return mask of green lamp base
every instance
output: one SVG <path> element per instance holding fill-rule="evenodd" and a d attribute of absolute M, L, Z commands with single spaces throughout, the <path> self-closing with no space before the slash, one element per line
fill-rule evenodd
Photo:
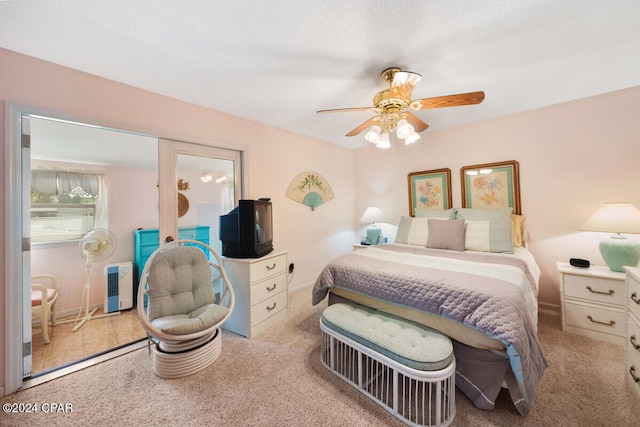
<path fill-rule="evenodd" d="M 379 241 L 382 231 L 380 227 L 379 227 L 374 223 L 373 223 L 369 226 L 368 226 L 366 230 L 367 242 L 372 245 L 376 245 L 380 242 Z"/>
<path fill-rule="evenodd" d="M 602 241 L 599 246 L 600 252 L 606 263 L 612 271 L 620 272 L 624 272 L 624 266 L 637 266 L 640 261 L 640 243 L 627 239 L 623 236 L 615 235 Z"/>

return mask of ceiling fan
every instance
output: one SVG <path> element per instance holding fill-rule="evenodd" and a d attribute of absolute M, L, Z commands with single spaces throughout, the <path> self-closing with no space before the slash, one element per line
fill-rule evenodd
<path fill-rule="evenodd" d="M 428 125 L 409 110 L 418 110 L 478 104 L 483 101 L 485 95 L 482 91 L 435 97 L 412 100 L 411 95 L 413 89 L 423 76 L 409 71 L 404 71 L 396 67 L 386 68 L 380 75 L 389 84 L 389 88 L 379 92 L 373 97 L 373 107 L 358 107 L 320 110 L 316 113 L 362 111 L 370 111 L 377 114 L 346 134 L 346 136 L 354 136 L 371 127 L 365 138 L 368 142 L 376 144 L 380 148 L 386 148 L 390 147 L 389 136 L 395 129 L 398 138 L 402 139 L 408 144 L 414 142 L 421 137 L 417 134 L 427 129 Z"/>

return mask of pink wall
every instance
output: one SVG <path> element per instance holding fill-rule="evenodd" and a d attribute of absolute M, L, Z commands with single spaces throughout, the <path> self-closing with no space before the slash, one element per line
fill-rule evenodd
<path fill-rule="evenodd" d="M 640 110 L 640 86 L 439 132 L 426 131 L 417 143 L 410 146 L 396 145 L 393 152 L 369 148 L 360 149 L 356 155 L 356 213 L 363 212 L 367 205 L 377 204 L 387 216 L 384 232 L 393 236 L 400 215 L 408 215 L 407 173 L 444 168 L 452 169 L 453 207 L 461 207 L 460 168 L 469 165 L 511 160 L 519 161 L 522 208 L 530 238 L 530 249 L 542 268 L 539 301 L 549 304 L 559 304 L 556 262 L 575 257 L 586 258 L 599 265 L 605 265 L 598 251 L 598 243 L 607 234 L 579 232 L 579 228 L 590 215 L 605 202 L 629 201 L 640 209 L 640 167 L 640 122 L 637 117 Z M 640 241 L 640 235 L 630 235 L 629 238 Z"/>
<path fill-rule="evenodd" d="M 81 122 L 165 137 L 171 139 L 244 149 L 247 156 L 248 198 L 271 197 L 274 204 L 274 234 L 276 248 L 289 251 L 289 260 L 296 264 L 296 272 L 290 285 L 293 289 L 313 282 L 324 265 L 337 254 L 349 251 L 355 239 L 353 228 L 354 152 L 331 144 L 155 94 L 6 50 L 0 49 L 0 157 L 4 165 L 5 149 L 5 101 L 37 109 L 40 114 Z M 306 170 L 314 170 L 326 177 L 333 187 L 336 196 L 334 200 L 319 207 L 314 211 L 285 197 L 284 193 L 290 182 L 297 174 Z M 0 385 L 6 384 L 4 371 L 5 267 L 4 260 L 0 265 L 0 320 Z M 5 224 L 5 175 L 0 173 L 0 197 L 3 205 L 0 211 L 0 218 Z M 0 246 L 0 256 L 6 260 L 4 244 Z M 0 241 L 4 241 L 5 231 L 0 227 Z"/>

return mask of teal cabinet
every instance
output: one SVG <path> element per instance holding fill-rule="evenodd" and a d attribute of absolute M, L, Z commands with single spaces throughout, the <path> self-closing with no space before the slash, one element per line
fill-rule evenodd
<path fill-rule="evenodd" d="M 150 256 L 159 246 L 159 229 L 139 229 L 134 231 L 134 284 L 133 289 L 134 305 L 137 305 L 137 296 L 141 275 L 145 265 Z M 188 239 L 200 241 L 208 245 L 210 238 L 210 226 L 197 226 L 191 227 L 178 228 L 178 240 Z"/>

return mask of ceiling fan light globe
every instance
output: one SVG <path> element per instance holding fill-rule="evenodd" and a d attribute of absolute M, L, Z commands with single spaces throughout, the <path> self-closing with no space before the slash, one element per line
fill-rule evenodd
<path fill-rule="evenodd" d="M 380 126 L 374 125 L 365 135 L 365 140 L 373 144 L 377 143 L 380 139 L 380 136 L 381 130 Z"/>
<path fill-rule="evenodd" d="M 400 139 L 404 139 L 408 137 L 413 133 L 414 133 L 414 129 L 412 125 L 405 119 L 402 119 L 398 122 L 396 130 L 396 134 Z"/>
<path fill-rule="evenodd" d="M 391 146 L 388 134 L 384 133 L 380 137 L 379 141 L 377 142 L 376 147 L 382 149 L 387 149 Z"/>

